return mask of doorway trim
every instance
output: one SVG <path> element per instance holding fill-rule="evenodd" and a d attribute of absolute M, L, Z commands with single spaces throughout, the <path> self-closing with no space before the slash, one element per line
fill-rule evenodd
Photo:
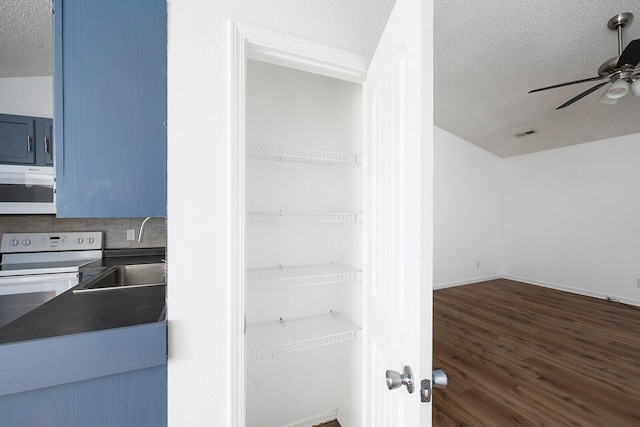
<path fill-rule="evenodd" d="M 229 218 L 230 246 L 229 274 L 230 316 L 230 358 L 229 381 L 231 389 L 230 415 L 231 425 L 237 427 L 245 427 L 245 354 L 244 341 L 245 319 L 244 313 L 245 295 L 245 201 L 246 141 L 245 137 L 246 87 L 246 59 L 252 59 L 261 61 L 361 84 L 365 83 L 367 70 L 370 59 L 366 56 L 304 39 L 277 32 L 254 25 L 230 20 L 231 44 L 230 92 L 229 96 L 231 104 L 230 135 L 231 194 Z"/>

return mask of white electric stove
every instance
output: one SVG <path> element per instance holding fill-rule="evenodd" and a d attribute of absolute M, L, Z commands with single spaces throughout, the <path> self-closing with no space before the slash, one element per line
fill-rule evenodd
<path fill-rule="evenodd" d="M 0 265 L 0 327 L 78 284 L 80 280 L 80 268 L 85 265 L 101 258 L 103 254 L 103 232 L 65 232 L 61 233 L 4 233 L 0 247 L 1 260 Z"/>

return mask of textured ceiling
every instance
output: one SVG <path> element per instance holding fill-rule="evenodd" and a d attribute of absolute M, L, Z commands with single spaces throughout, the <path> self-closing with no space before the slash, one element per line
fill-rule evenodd
<path fill-rule="evenodd" d="M 625 45 L 631 40 L 640 38 L 640 2 L 636 0 L 514 0 L 508 1 L 436 0 L 434 4 L 434 121 L 436 125 L 501 157 L 505 157 L 640 132 L 640 100 L 629 94 L 615 105 L 605 105 L 597 102 L 604 88 L 561 110 L 555 108 L 599 82 L 584 83 L 528 95 L 530 89 L 597 76 L 598 67 L 605 61 L 617 55 L 617 34 L 606 26 L 609 19 L 622 11 L 636 14 L 635 20 L 625 28 Z M 513 135 L 533 129 L 538 132 L 518 139 Z"/>
<path fill-rule="evenodd" d="M 0 0 L 0 78 L 11 77 L 52 76 L 52 44 L 51 0 Z"/>
<path fill-rule="evenodd" d="M 640 132 L 640 100 L 628 94 L 615 105 L 604 105 L 597 102 L 604 88 L 560 111 L 554 108 L 599 82 L 585 83 L 532 94 L 527 93 L 530 89 L 596 76 L 598 67 L 605 61 L 617 55 L 617 34 L 606 27 L 608 19 L 621 12 L 633 12 L 637 18 L 624 29 L 625 46 L 631 40 L 640 38 L 640 2 L 636 0 L 514 0 L 508 1 L 434 0 L 434 122 L 438 126 L 499 156 L 506 157 Z M 0 77 L 50 76 L 52 67 L 50 0 L 0 0 Z M 380 22 L 371 23 L 371 38 L 356 48 L 360 51 L 374 45 L 379 35 Z M 376 8 L 388 9 L 395 0 L 376 0 Z M 381 14 L 363 13 L 363 20 L 386 19 Z M 534 134 L 519 138 L 514 135 L 534 129 Z"/>

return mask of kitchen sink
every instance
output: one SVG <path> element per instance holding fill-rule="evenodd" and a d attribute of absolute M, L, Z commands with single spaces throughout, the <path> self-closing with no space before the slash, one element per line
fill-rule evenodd
<path fill-rule="evenodd" d="M 79 285 L 73 291 L 74 293 L 83 292 L 120 289 L 166 285 L 166 265 L 163 263 L 150 263 L 148 264 L 136 264 L 112 267 L 108 268 L 104 271 Z"/>

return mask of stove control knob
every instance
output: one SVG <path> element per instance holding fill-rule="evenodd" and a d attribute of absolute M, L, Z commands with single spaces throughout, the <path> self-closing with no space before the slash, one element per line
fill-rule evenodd
<path fill-rule="evenodd" d="M 22 240 L 24 241 L 22 242 L 24 246 L 26 246 L 30 245 L 31 241 L 28 239 L 24 239 L 26 240 Z"/>
<path fill-rule="evenodd" d="M 87 241 L 91 244 L 94 243 L 95 239 L 93 237 L 89 237 Z"/>
<path fill-rule="evenodd" d="M 12 246 L 16 246 L 20 243 L 19 242 L 17 239 L 13 239 L 10 241 L 10 245 Z"/>
<path fill-rule="evenodd" d="M 76 239 L 76 243 L 78 244 L 82 244 L 83 243 L 83 239 L 80 237 Z"/>

